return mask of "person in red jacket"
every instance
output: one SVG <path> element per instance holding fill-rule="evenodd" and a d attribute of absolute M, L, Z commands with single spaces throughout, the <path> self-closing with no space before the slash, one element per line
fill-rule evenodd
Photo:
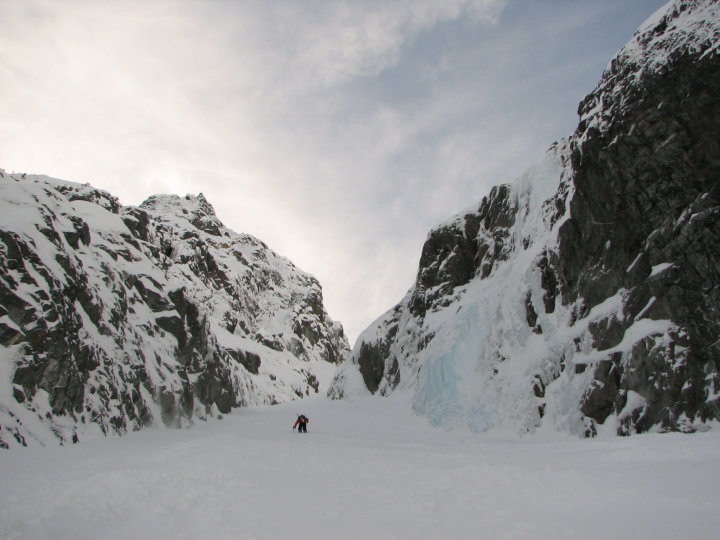
<path fill-rule="evenodd" d="M 307 424 L 309 420 L 306 416 L 301 414 L 302 415 L 299 415 L 293 427 L 294 431 L 296 427 L 297 428 L 299 433 L 303 433 L 301 432 L 307 433 Z"/>

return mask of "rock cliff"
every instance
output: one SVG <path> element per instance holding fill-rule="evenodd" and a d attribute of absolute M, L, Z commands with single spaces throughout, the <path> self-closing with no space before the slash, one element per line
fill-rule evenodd
<path fill-rule="evenodd" d="M 612 60 L 596 89 L 579 104 L 580 126 L 571 137 L 551 147 L 544 161 L 512 184 L 495 187 L 481 203 L 431 231 L 424 246 L 415 283 L 403 300 L 362 334 L 348 363 L 339 369 L 328 395 L 338 398 L 366 391 L 386 395 L 403 388 L 412 393 L 414 408 L 440 426 L 466 425 L 478 432 L 497 428 L 529 433 L 546 427 L 591 436 L 602 430 L 623 434 L 654 430 L 691 431 L 720 416 L 720 107 L 716 96 L 720 83 L 720 10 L 714 1 L 676 1 L 651 17 Z"/>
<path fill-rule="evenodd" d="M 224 227 L 203 195 L 181 197 L 164 195 L 151 197 L 139 207 L 122 207 L 114 196 L 93 187 L 32 175 L 12 175 L 0 172 L 0 424 L 0 446 L 76 441 L 86 432 L 121 433 L 153 424 L 183 427 L 196 419 L 218 416 L 240 406 L 283 402 L 313 394 L 328 384 L 333 369 L 351 352 L 341 326 L 326 315 L 319 282 L 251 236 L 238 234 Z"/>

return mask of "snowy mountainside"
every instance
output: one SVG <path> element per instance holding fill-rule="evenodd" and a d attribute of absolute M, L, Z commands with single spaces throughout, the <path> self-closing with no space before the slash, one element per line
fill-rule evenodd
<path fill-rule="evenodd" d="M 552 146 L 543 162 L 512 184 L 497 187 L 477 206 L 432 229 L 424 245 L 416 281 L 404 299 L 362 333 L 348 362 L 339 368 L 328 394 L 336 399 L 369 392 L 384 396 L 403 389 L 413 394 L 413 408 L 444 427 L 466 426 L 475 431 L 502 430 L 521 432 L 554 429 L 590 436 L 604 430 L 624 435 L 649 430 L 696 430 L 707 420 L 720 418 L 720 196 L 720 109 L 716 97 L 720 82 L 720 9 L 715 1 L 675 1 L 650 18 L 611 62 L 596 89 L 579 104 L 580 126 L 570 138 Z"/>
<path fill-rule="evenodd" d="M 152 196 L 139 207 L 122 207 L 114 196 L 92 187 L 39 176 L 0 173 L 0 442 L 1 446 L 78 440 L 86 431 L 121 433 L 153 424 L 180 426 L 245 405 L 280 403 L 313 394 L 326 387 L 335 365 L 351 352 L 340 324 L 331 320 L 324 309 L 320 283 L 253 237 L 224 228 L 203 196 Z"/>

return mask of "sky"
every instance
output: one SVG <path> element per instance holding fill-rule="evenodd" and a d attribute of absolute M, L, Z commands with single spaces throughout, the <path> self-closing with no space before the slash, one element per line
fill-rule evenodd
<path fill-rule="evenodd" d="M 352 344 L 359 332 L 402 298 L 414 280 L 423 243 L 431 227 L 482 199 L 494 185 L 511 181 L 540 160 L 551 143 L 571 134 L 577 123 L 577 103 L 595 86 L 608 62 L 646 18 L 665 4 L 665 0 L 403 0 L 390 1 L 256 0 L 110 0 L 104 1 L 0 0 L 0 166 L 9 172 L 27 172 L 90 184 L 116 195 L 124 205 L 137 205 L 154 193 L 204 194 L 226 227 L 253 235 L 319 279 L 330 316 L 342 322 Z"/>

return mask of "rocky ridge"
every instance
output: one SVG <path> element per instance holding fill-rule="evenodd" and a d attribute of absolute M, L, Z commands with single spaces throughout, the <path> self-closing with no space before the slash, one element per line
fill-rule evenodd
<path fill-rule="evenodd" d="M 508 429 L 519 433 L 551 428 L 591 436 L 603 430 L 623 435 L 650 430 L 692 431 L 720 417 L 720 190 L 720 109 L 716 97 L 720 82 L 720 11 L 714 1 L 675 1 L 649 19 L 610 63 L 596 89 L 579 104 L 580 125 L 572 136 L 551 148 L 545 160 L 511 185 L 498 186 L 476 207 L 431 230 L 423 249 L 416 282 L 403 300 L 361 334 L 350 360 L 338 370 L 328 395 L 339 398 L 366 392 L 386 395 L 402 389 L 412 393 L 414 408 L 440 426 L 468 425 L 472 430 Z"/>
<path fill-rule="evenodd" d="M 181 197 L 168 195 L 153 196 L 138 207 L 122 207 L 114 196 L 93 187 L 37 176 L 1 173 L 0 180 L 0 419 L 0 446 L 75 442 L 87 432 L 122 433 L 155 424 L 179 427 L 210 416 L 218 417 L 239 406 L 280 403 L 316 393 L 326 387 L 334 367 L 350 353 L 341 325 L 331 320 L 324 309 L 320 283 L 252 236 L 231 231 L 222 224 L 203 195 Z"/>

